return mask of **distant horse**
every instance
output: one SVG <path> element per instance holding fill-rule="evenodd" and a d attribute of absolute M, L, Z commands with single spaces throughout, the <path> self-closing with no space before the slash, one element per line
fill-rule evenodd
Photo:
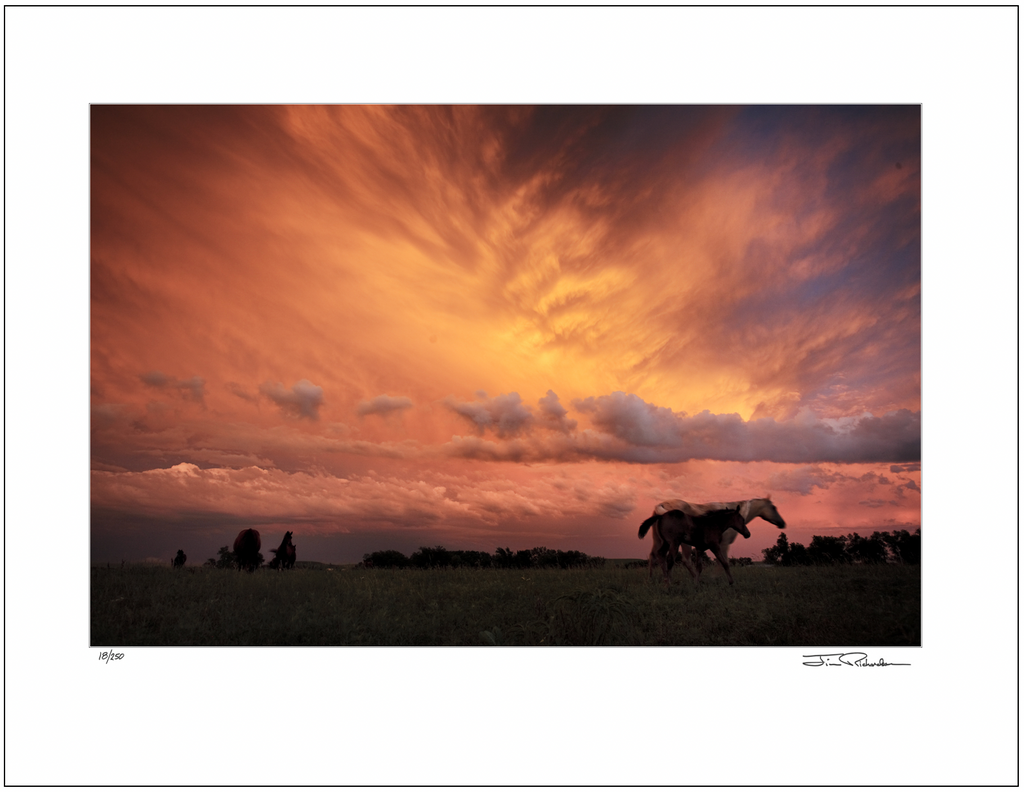
<path fill-rule="evenodd" d="M 172 567 L 176 569 L 184 566 L 186 560 L 186 556 L 183 551 L 179 549 L 176 556 L 172 560 Z"/>
<path fill-rule="evenodd" d="M 723 550 L 724 535 L 729 529 L 749 539 L 750 534 L 739 508 L 717 510 L 694 516 L 680 510 L 672 510 L 644 521 L 639 528 L 639 538 L 643 538 L 652 525 L 656 525 L 662 542 L 652 550 L 652 556 L 656 556 L 665 577 L 666 587 L 671 585 L 671 571 L 677 556 L 677 548 L 682 544 L 687 545 L 701 556 L 709 548 L 724 569 L 731 586 L 734 582 L 729 567 L 728 559 Z M 699 585 L 701 562 L 691 565 L 689 547 L 687 552 L 678 556 Z"/>
<path fill-rule="evenodd" d="M 239 571 L 244 568 L 251 573 L 260 565 L 259 551 L 261 547 L 260 533 L 254 529 L 245 529 L 239 533 L 235 540 L 233 548 Z"/>
<path fill-rule="evenodd" d="M 292 535 L 292 531 L 287 531 L 280 546 L 272 551 L 275 557 L 269 566 L 273 569 L 292 568 L 295 562 L 295 546 L 291 543 Z"/>
<path fill-rule="evenodd" d="M 745 524 L 759 517 L 777 526 L 780 530 L 784 529 L 786 524 L 769 497 L 740 501 L 700 503 L 691 503 L 676 499 L 665 501 L 657 505 L 652 516 L 644 524 L 649 526 L 654 525 L 652 550 L 649 556 L 649 579 L 653 574 L 654 563 L 658 561 L 656 552 L 663 542 L 656 524 L 656 517 L 676 509 L 694 517 L 715 510 L 739 508 Z M 728 558 L 730 546 L 739 533 L 729 528 L 723 536 L 721 546 L 724 556 Z M 681 552 L 689 557 L 690 551 L 689 547 L 683 547 Z"/>

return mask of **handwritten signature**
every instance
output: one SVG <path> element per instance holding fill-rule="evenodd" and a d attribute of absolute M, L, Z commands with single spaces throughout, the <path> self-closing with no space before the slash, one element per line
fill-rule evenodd
<path fill-rule="evenodd" d="M 910 663 L 890 663 L 881 658 L 876 662 L 870 662 L 866 653 L 862 652 L 848 652 L 844 653 L 803 655 L 805 659 L 802 665 L 815 667 L 820 666 L 839 666 L 843 665 L 860 667 L 877 666 L 910 666 Z"/>

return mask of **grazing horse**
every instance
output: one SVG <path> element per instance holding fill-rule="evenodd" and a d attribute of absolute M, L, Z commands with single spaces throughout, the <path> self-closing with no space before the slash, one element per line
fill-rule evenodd
<path fill-rule="evenodd" d="M 273 569 L 293 568 L 295 561 L 295 546 L 291 543 L 292 535 L 292 531 L 287 531 L 280 546 L 272 551 L 275 557 L 269 566 Z"/>
<path fill-rule="evenodd" d="M 653 566 L 657 559 L 657 550 L 662 546 L 662 539 L 659 533 L 656 518 L 661 515 L 673 510 L 678 510 L 696 517 L 711 511 L 725 509 L 739 509 L 745 523 L 759 517 L 775 525 L 781 530 L 785 528 L 785 523 L 768 495 L 764 498 L 758 498 L 741 501 L 701 503 L 691 503 L 676 499 L 665 501 L 657 505 L 651 518 L 644 522 L 646 526 L 654 525 L 652 550 L 649 556 L 649 579 L 653 574 Z M 728 558 L 729 547 L 739 533 L 729 528 L 722 537 L 722 553 Z M 689 547 L 684 547 L 681 552 L 689 556 L 690 552 Z"/>
<path fill-rule="evenodd" d="M 239 533 L 235 540 L 233 548 L 239 571 L 244 568 L 251 573 L 260 565 L 259 552 L 261 546 L 260 533 L 254 529 L 245 529 Z"/>
<path fill-rule="evenodd" d="M 665 577 L 666 587 L 671 585 L 671 570 L 677 555 L 677 548 L 682 544 L 692 547 L 700 556 L 709 548 L 724 569 L 730 585 L 734 584 L 727 557 L 723 549 L 724 535 L 731 530 L 749 539 L 750 534 L 740 508 L 715 510 L 694 516 L 680 510 L 672 510 L 644 521 L 639 528 L 639 538 L 643 538 L 652 525 L 656 525 L 662 542 L 652 551 L 652 556 L 656 555 Z M 678 556 L 699 585 L 701 565 L 699 561 L 691 566 L 689 547 L 687 552 Z"/>
<path fill-rule="evenodd" d="M 176 556 L 172 560 L 172 568 L 176 569 L 184 566 L 186 560 L 186 556 L 183 551 L 179 549 Z"/>

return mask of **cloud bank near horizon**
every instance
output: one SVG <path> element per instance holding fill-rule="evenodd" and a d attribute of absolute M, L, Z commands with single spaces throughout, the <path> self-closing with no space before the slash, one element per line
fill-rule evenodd
<path fill-rule="evenodd" d="M 450 396 L 440 402 L 447 412 L 477 430 L 474 435 L 451 434 L 449 441 L 435 444 L 404 437 L 401 441 L 353 438 L 354 429 L 342 424 L 316 428 L 316 407 L 323 401 L 323 390 L 301 382 L 290 393 L 280 386 L 262 391 L 281 407 L 283 416 L 309 419 L 306 430 L 281 424 L 268 428 L 195 420 L 193 430 L 157 426 L 157 416 L 140 416 L 117 406 L 94 408 L 93 435 L 94 456 L 99 460 L 108 446 L 112 453 L 104 463 L 125 469 L 138 469 L 138 461 L 126 462 L 132 450 L 145 451 L 144 461 L 155 457 L 189 459 L 196 462 L 224 460 L 234 453 L 251 462 L 282 457 L 293 459 L 284 466 L 293 470 L 305 455 L 315 453 L 390 458 L 452 457 L 485 461 L 525 463 L 600 460 L 647 464 L 662 464 L 698 460 L 788 463 L 888 463 L 892 472 L 919 471 L 921 443 L 921 413 L 900 409 L 878 417 L 870 414 L 840 418 L 820 418 L 807 408 L 787 422 L 764 417 L 745 421 L 737 414 L 717 415 L 705 410 L 693 416 L 646 402 L 637 395 L 620 392 L 572 401 L 572 409 L 589 425 L 582 429 L 552 390 L 538 400 L 536 410 L 514 392 L 489 398 L 481 391 L 476 400 L 460 401 Z M 361 415 L 400 413 L 412 407 L 410 399 L 383 396 L 362 403 Z M 122 461 L 114 459 L 114 446 L 119 444 Z"/>
<path fill-rule="evenodd" d="M 686 493 L 694 501 L 709 500 L 711 491 L 727 499 L 744 499 L 772 494 L 779 508 L 796 517 L 806 510 L 808 495 L 829 503 L 836 526 L 851 502 L 872 510 L 886 504 L 897 508 L 903 523 L 913 519 L 921 494 L 915 479 L 904 475 L 889 479 L 870 466 L 776 466 L 718 463 L 718 473 L 729 472 L 728 480 L 688 467 L 673 473 L 612 464 L 592 464 L 568 469 L 552 467 L 485 468 L 417 471 L 396 467 L 339 477 L 326 471 L 291 472 L 254 465 L 240 468 L 208 467 L 183 463 L 138 472 L 94 470 L 91 475 L 92 507 L 96 513 L 129 515 L 146 520 L 215 524 L 296 525 L 307 531 L 332 533 L 372 529 L 373 525 L 412 530 L 430 526 L 472 533 L 475 526 L 485 533 L 506 524 L 538 523 L 554 530 L 560 522 L 591 519 L 610 525 L 644 517 L 657 502 Z"/>

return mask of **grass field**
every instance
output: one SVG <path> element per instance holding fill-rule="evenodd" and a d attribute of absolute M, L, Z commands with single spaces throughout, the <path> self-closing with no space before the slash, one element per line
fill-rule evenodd
<path fill-rule="evenodd" d="M 610 562 L 600 569 L 541 570 L 472 569 L 396 570 L 313 566 L 278 573 L 264 569 L 251 574 L 199 566 L 176 571 L 167 566 L 92 567 L 91 574 L 91 643 L 95 646 L 232 646 L 371 645 L 380 646 L 524 645 L 909 646 L 920 645 L 920 566 L 746 567 L 732 569 L 737 584 L 730 588 L 720 568 L 703 573 L 699 591 L 684 569 L 676 570 L 669 592 L 659 578 L 648 580 L 647 570 Z"/>

